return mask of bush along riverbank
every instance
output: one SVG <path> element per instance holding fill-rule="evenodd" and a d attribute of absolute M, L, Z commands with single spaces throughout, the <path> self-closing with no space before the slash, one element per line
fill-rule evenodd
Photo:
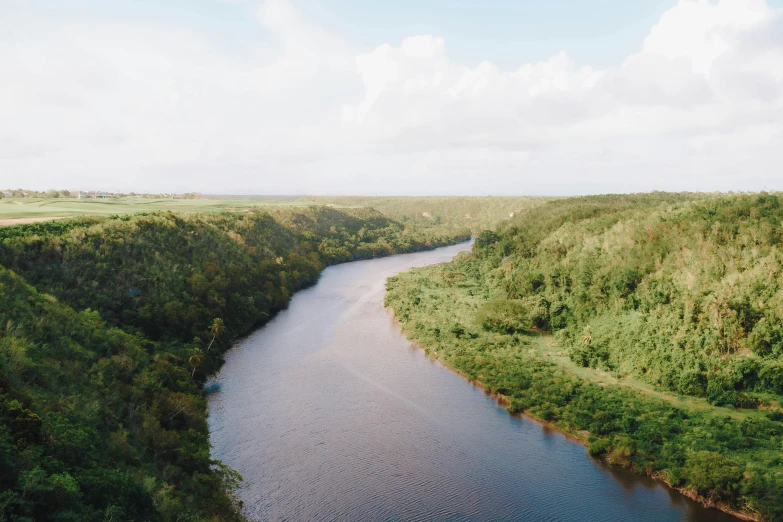
<path fill-rule="evenodd" d="M 203 381 L 220 366 L 232 339 L 260 326 L 285 305 L 294 292 L 315 282 L 326 265 L 430 248 L 468 240 L 469 233 L 412 230 L 369 209 L 342 210 L 313 207 L 252 212 L 193 215 L 165 213 L 104 218 L 83 218 L 0 229 L 0 521 L 65 520 L 93 521 L 156 520 L 242 520 L 240 503 L 233 492 L 241 480 L 235 472 L 210 457 Z"/>
<path fill-rule="evenodd" d="M 525 412 L 585 441 L 591 455 L 660 479 L 702 503 L 754 520 L 783 520 L 783 336 L 778 333 L 783 307 L 783 260 L 780 253 L 782 209 L 777 195 L 694 196 L 687 193 L 574 198 L 550 202 L 509 222 L 496 232 L 480 233 L 470 254 L 461 255 L 451 263 L 412 270 L 388 280 L 386 301 L 410 338 L 439 360 L 508 400 L 509 412 Z"/>

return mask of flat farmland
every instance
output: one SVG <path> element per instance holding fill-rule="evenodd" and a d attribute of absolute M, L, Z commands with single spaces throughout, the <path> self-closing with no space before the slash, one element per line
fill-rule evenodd
<path fill-rule="evenodd" d="M 7 198 L 0 200 L 0 225 L 8 225 L 29 223 L 54 219 L 87 215 L 112 215 L 162 211 L 169 211 L 190 213 L 227 212 L 239 212 L 262 206 L 305 206 L 313 203 L 303 200 L 263 200 L 201 199 L 141 198 L 93 199 L 57 198 L 49 199 L 27 198 Z"/>

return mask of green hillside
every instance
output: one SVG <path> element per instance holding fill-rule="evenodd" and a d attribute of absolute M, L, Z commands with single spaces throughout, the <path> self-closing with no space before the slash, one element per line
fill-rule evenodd
<path fill-rule="evenodd" d="M 417 269 L 389 280 L 387 300 L 409 335 L 444 362 L 509 398 L 510 410 L 528 412 L 586 440 L 592 454 L 668 481 L 674 486 L 699 496 L 706 503 L 744 512 L 763 520 L 783 518 L 783 254 L 783 207 L 777 194 L 702 196 L 658 193 L 645 195 L 583 197 L 554 201 L 521 213 L 496 231 L 479 234 L 472 253 L 445 265 Z"/>
<path fill-rule="evenodd" d="M 290 206 L 303 207 L 313 203 L 304 201 L 217 199 L 204 198 L 200 199 L 142 198 L 86 199 L 64 198 L 31 198 L 0 198 L 0 221 L 4 220 L 38 218 L 59 218 L 83 216 L 105 216 L 162 211 L 174 211 L 180 213 L 213 213 L 231 211 L 243 211 L 262 206 Z"/>
<path fill-rule="evenodd" d="M 345 210 L 312 207 L 258 212 L 183 215 L 166 213 L 105 218 L 82 218 L 0 228 L 0 520 L 149 521 L 241 520 L 234 491 L 239 479 L 236 473 L 210 458 L 203 381 L 222 363 L 222 355 L 233 339 L 262 324 L 284 306 L 295 291 L 315 282 L 323 268 L 329 264 L 430 248 L 467 239 L 467 235 L 414 232 L 370 209 Z"/>
<path fill-rule="evenodd" d="M 0 198 L 0 225 L 22 219 L 49 219 L 84 216 L 105 216 L 170 211 L 181 213 L 200 213 L 243 212 L 261 208 L 302 208 L 312 205 L 328 205 L 334 208 L 372 208 L 410 228 L 436 228 L 453 231 L 468 229 L 474 232 L 492 228 L 523 211 L 543 204 L 552 198 L 514 197 L 471 197 L 467 196 L 397 197 L 333 196 L 204 196 L 197 199 L 177 199 L 158 197 L 124 197 L 108 199 L 89 199 L 29 197 Z"/>
<path fill-rule="evenodd" d="M 308 196 L 302 199 L 331 205 L 371 207 L 386 215 L 407 225 L 415 225 L 421 227 L 439 227 L 454 230 L 468 228 L 475 233 L 485 229 L 492 229 L 523 211 L 542 205 L 551 198 L 520 196 L 522 197 L 470 196 L 429 196 L 375 197 L 353 196 Z"/>

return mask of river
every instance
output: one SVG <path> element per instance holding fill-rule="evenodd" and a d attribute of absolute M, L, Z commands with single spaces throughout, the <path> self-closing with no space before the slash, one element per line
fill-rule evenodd
<path fill-rule="evenodd" d="M 409 268 L 446 261 L 469 247 L 468 243 L 432 251 L 343 264 L 326 269 L 315 286 L 296 294 L 286 310 L 230 350 L 209 399 L 209 423 L 214 456 L 242 473 L 247 485 L 240 491 L 248 515 L 255 520 L 357 520 L 696 521 L 737 521 L 733 517 L 702 506 L 648 478 L 610 467 L 590 457 L 581 445 L 530 419 L 510 415 L 477 387 L 430 358 L 408 341 L 383 305 L 386 278 Z"/>

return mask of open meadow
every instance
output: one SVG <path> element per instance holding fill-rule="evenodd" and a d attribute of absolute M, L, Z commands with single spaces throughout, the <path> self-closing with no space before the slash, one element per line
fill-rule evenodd
<path fill-rule="evenodd" d="M 49 198 L 14 198 L 0 199 L 0 226 L 29 223 L 69 217 L 129 214 L 162 211 L 190 213 L 241 212 L 260 206 L 302 207 L 312 205 L 319 205 L 337 208 L 373 208 L 388 217 L 409 226 L 420 228 L 435 228 L 452 230 L 469 229 L 474 233 L 492 228 L 522 211 L 542 205 L 552 198 L 534 197 L 433 196 L 394 197 L 346 196 L 209 196 L 197 199 L 147 198 L 134 197 L 103 199 Z"/>
<path fill-rule="evenodd" d="M 309 202 L 302 200 L 254 200 L 210 199 L 134 198 L 100 199 L 53 198 L 8 198 L 0 200 L 0 225 L 20 224 L 60 218 L 93 215 L 113 215 L 163 211 L 171 211 L 189 213 L 238 212 L 261 206 L 275 205 L 290 206 L 307 206 Z"/>

